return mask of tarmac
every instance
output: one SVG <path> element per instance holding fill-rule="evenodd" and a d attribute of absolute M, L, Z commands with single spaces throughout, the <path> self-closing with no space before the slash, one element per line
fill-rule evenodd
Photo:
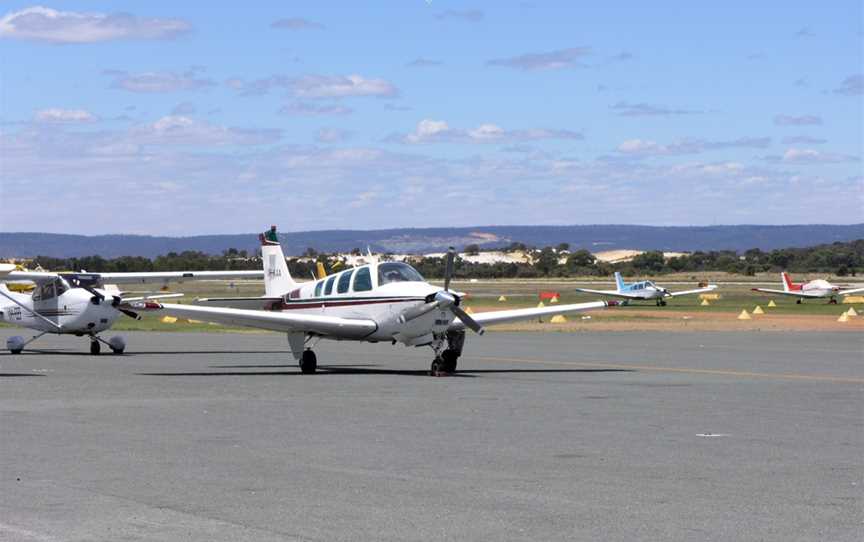
<path fill-rule="evenodd" d="M 398 346 L 326 342 L 318 344 L 319 375 L 300 375 L 280 334 L 127 333 L 128 354 L 89 356 L 86 339 L 50 336 L 33 344 L 42 350 L 21 355 L 0 354 L 0 541 L 26 541 L 541 540 L 862 540 L 864 518 L 864 337 L 853 333 L 714 332 L 704 333 L 491 333 L 468 337 L 457 375 L 439 378 L 427 376 L 432 351 Z M 1 341 L 21 330 L 0 329 Z"/>

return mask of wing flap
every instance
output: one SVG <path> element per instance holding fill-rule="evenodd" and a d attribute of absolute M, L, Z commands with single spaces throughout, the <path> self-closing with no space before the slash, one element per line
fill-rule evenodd
<path fill-rule="evenodd" d="M 348 339 L 361 339 L 375 332 L 379 325 L 372 319 L 354 319 L 326 316 L 270 311 L 169 304 L 162 304 L 161 309 L 170 315 L 204 321 L 284 332 L 302 332 Z"/>

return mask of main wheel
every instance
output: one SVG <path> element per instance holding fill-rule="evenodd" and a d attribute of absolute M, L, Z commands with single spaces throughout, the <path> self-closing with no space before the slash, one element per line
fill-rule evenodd
<path fill-rule="evenodd" d="M 796 302 L 796 304 L 802 304 L 802 300 L 801 299 L 797 299 Z"/>
<path fill-rule="evenodd" d="M 441 361 L 441 371 L 448 373 L 453 373 L 456 371 L 458 360 L 458 354 L 454 351 L 448 349 L 442 352 Z"/>
<path fill-rule="evenodd" d="M 667 304 L 668 303 L 664 300 L 661 300 L 660 302 L 660 306 L 666 306 Z"/>
<path fill-rule="evenodd" d="M 90 353 L 93 355 L 99 355 L 101 351 L 101 347 L 99 341 L 97 340 L 91 340 L 90 349 Z"/>
<path fill-rule="evenodd" d="M 315 374 L 317 367 L 317 358 L 315 354 L 312 350 L 305 350 L 301 356 L 300 365 L 301 372 L 304 374 Z"/>
<path fill-rule="evenodd" d="M 432 362 L 430 368 L 430 376 L 438 376 L 445 371 L 443 367 L 444 363 L 441 358 L 436 357 Z"/>

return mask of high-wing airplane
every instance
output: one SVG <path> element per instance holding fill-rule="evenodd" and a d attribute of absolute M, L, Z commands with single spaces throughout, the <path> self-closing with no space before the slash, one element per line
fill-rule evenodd
<path fill-rule="evenodd" d="M 0 264 L 0 321 L 40 332 L 29 340 L 19 336 L 9 337 L 6 347 L 14 354 L 20 353 L 26 346 L 47 333 L 86 336 L 90 338 L 90 350 L 93 355 L 101 353 L 100 342 L 105 344 L 115 353 L 122 353 L 126 346 L 125 340 L 118 335 L 106 341 L 97 334 L 108 329 L 122 315 L 139 318 L 135 311 L 159 308 L 152 300 L 162 298 L 182 296 L 182 294 L 128 295 L 116 289 L 108 288 L 104 284 L 141 284 L 210 279 L 261 278 L 262 271 L 206 271 L 119 273 L 62 273 L 19 271 L 14 264 Z M 30 294 L 12 292 L 5 286 L 6 281 L 32 281 L 36 286 Z"/>
<path fill-rule="evenodd" d="M 618 303 L 601 301 L 541 308 L 514 309 L 469 315 L 462 308 L 463 294 L 450 290 L 455 254 L 452 248 L 447 254 L 443 288 L 431 285 L 410 265 L 400 262 L 373 262 L 336 273 L 319 280 L 298 284 L 291 278 L 281 247 L 275 237 L 261 235 L 265 280 L 265 297 L 245 298 L 246 302 L 259 304 L 257 309 L 160 303 L 163 310 L 172 315 L 206 321 L 285 332 L 293 355 L 303 373 L 314 373 L 317 368 L 317 358 L 312 348 L 322 339 L 401 343 L 407 346 L 429 346 L 434 350 L 431 374 L 453 373 L 463 349 L 466 327 L 482 335 L 488 325 L 532 319 L 542 316 L 597 309 Z"/>
<path fill-rule="evenodd" d="M 633 300 L 655 300 L 658 307 L 667 305 L 665 298 L 707 292 L 714 290 L 717 286 L 713 285 L 691 290 L 672 292 L 666 288 L 657 285 L 652 281 L 643 281 L 632 283 L 625 283 L 620 273 L 615 271 L 616 290 L 596 290 L 584 288 L 576 288 L 576 290 L 582 292 L 623 298 Z"/>
<path fill-rule="evenodd" d="M 752 291 L 798 297 L 796 303 L 801 304 L 803 299 L 812 298 L 829 298 L 829 303 L 837 303 L 836 295 L 846 295 L 864 292 L 864 288 L 844 289 L 823 279 L 819 279 L 797 284 L 793 283 L 788 274 L 784 271 L 781 275 L 784 290 L 759 288 L 753 288 Z"/>

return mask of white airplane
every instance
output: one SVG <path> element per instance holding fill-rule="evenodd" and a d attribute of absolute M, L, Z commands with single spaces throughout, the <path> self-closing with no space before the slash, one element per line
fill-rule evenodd
<path fill-rule="evenodd" d="M 551 307 L 505 310 L 468 315 L 462 308 L 462 294 L 450 290 L 455 253 L 452 249 L 447 253 L 443 288 L 431 285 L 410 265 L 400 262 L 372 262 L 303 284 L 296 283 L 290 276 L 282 250 L 275 236 L 261 236 L 265 281 L 265 297 L 244 299 L 258 304 L 259 309 L 168 304 L 159 304 L 169 314 L 206 321 L 285 332 L 293 355 L 303 373 L 315 373 L 318 360 L 312 348 L 321 339 L 401 343 L 407 346 L 429 346 L 434 350 L 431 374 L 453 373 L 463 349 L 466 327 L 482 335 L 488 325 L 532 319 L 542 316 L 597 309 L 618 303 L 600 301 Z"/>
<path fill-rule="evenodd" d="M 18 271 L 14 264 L 0 264 L 0 321 L 40 332 L 28 341 L 19 335 L 7 339 L 7 348 L 14 354 L 19 354 L 29 344 L 48 333 L 89 337 L 91 354 L 100 354 L 100 342 L 105 344 L 115 353 L 122 353 L 126 346 L 125 340 L 118 335 L 106 341 L 97 334 L 110 328 L 121 315 L 140 318 L 135 311 L 157 309 L 154 299 L 183 296 L 180 294 L 167 294 L 128 296 L 116 289 L 106 288 L 105 284 L 136 284 L 159 283 L 164 285 L 171 281 L 214 279 L 259 278 L 263 276 L 262 271 L 219 271 L 112 273 L 62 273 Z M 6 286 L 5 282 L 32 281 L 36 285 L 30 294 L 11 292 Z"/>
<path fill-rule="evenodd" d="M 806 283 L 794 284 L 787 272 L 782 272 L 781 277 L 784 290 L 757 288 L 752 288 L 753 291 L 797 297 L 796 303 L 801 304 L 803 299 L 812 298 L 829 298 L 829 303 L 837 304 L 836 296 L 841 295 L 846 295 L 864 292 L 864 288 L 844 289 L 823 279 L 812 280 Z"/>
<path fill-rule="evenodd" d="M 665 297 L 671 297 L 708 292 L 717 288 L 717 285 L 709 285 L 705 287 L 691 290 L 672 292 L 666 288 L 657 285 L 652 281 L 644 281 L 632 283 L 625 283 L 620 273 L 615 271 L 616 290 L 596 290 L 584 288 L 576 288 L 577 291 L 608 296 L 618 297 L 630 300 L 656 300 L 657 306 L 665 306 L 667 303 Z"/>

